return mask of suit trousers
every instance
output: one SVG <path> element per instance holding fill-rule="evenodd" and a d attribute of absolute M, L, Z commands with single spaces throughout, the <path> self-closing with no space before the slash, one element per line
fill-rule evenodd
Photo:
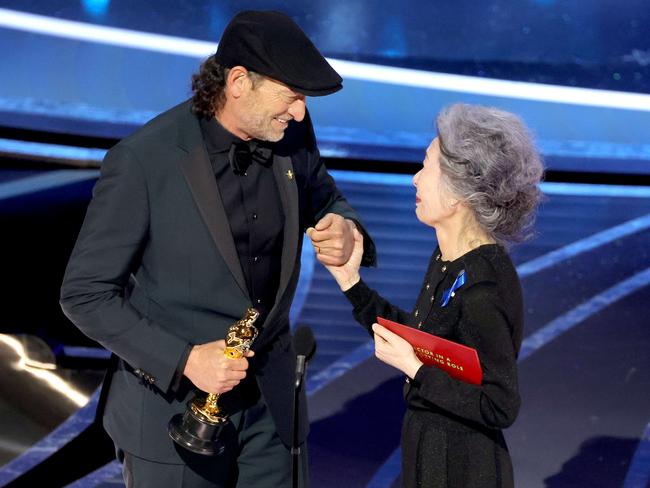
<path fill-rule="evenodd" d="M 165 464 L 141 458 L 117 448 L 118 460 L 122 461 L 122 469 L 126 488 L 280 488 L 292 486 L 292 473 L 290 449 L 281 442 L 274 421 L 262 396 L 255 404 L 237 412 L 230 416 L 227 426 L 221 431 L 220 438 L 227 444 L 224 452 L 218 456 L 207 456 L 190 452 L 179 446 L 176 447 L 186 464 Z M 299 487 L 305 488 L 309 487 L 306 446 L 306 442 L 301 449 L 299 468 Z"/>

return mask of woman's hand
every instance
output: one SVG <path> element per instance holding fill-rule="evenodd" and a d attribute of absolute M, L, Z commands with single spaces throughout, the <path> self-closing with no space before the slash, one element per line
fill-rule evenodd
<path fill-rule="evenodd" d="M 412 380 L 423 363 L 418 359 L 413 348 L 407 341 L 375 322 L 372 327 L 374 333 L 375 347 L 375 354 L 378 359 L 387 364 L 400 370 Z"/>
<path fill-rule="evenodd" d="M 342 265 L 338 266 L 325 263 L 319 258 L 320 254 L 317 245 L 312 241 L 317 254 L 316 255 L 319 260 L 333 276 L 339 285 L 342 291 L 346 291 L 360 281 L 359 269 L 363 254 L 363 235 L 355 228 L 352 230 L 354 239 L 354 247 L 348 261 Z M 308 229 L 306 234 L 311 238 L 312 232 Z"/>

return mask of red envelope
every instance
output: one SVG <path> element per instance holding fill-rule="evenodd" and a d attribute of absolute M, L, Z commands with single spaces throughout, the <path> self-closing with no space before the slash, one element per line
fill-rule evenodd
<path fill-rule="evenodd" d="M 377 317 L 377 322 L 387 329 L 403 338 L 412 345 L 418 358 L 427 366 L 434 366 L 446 372 L 453 378 L 472 384 L 479 385 L 482 380 L 482 370 L 476 350 L 467 346 L 450 341 L 411 327 L 379 317 Z"/>

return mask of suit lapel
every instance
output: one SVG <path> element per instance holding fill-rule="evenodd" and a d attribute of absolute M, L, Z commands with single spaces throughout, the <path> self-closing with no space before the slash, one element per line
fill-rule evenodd
<path fill-rule="evenodd" d="M 188 154 L 181 162 L 181 167 L 184 175 L 200 213 L 219 251 L 238 285 L 246 297 L 250 298 L 248 292 L 245 280 L 225 209 L 215 179 L 209 159 L 200 134 L 200 127 L 196 118 L 192 116 L 185 125 L 181 124 L 180 147 Z"/>
<path fill-rule="evenodd" d="M 274 155 L 273 168 L 277 186 L 281 197 L 285 218 L 283 245 L 281 264 L 281 273 L 278 291 L 276 297 L 276 304 L 279 303 L 288 285 L 293 272 L 297 254 L 299 233 L 298 191 L 294 172 L 292 162 L 290 157 Z"/>

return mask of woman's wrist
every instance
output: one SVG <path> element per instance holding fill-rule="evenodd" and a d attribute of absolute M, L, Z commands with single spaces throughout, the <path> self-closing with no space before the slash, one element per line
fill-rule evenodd
<path fill-rule="evenodd" d="M 357 273 L 352 276 L 344 278 L 336 279 L 339 285 L 342 292 L 346 292 L 360 281 L 360 275 Z"/>
<path fill-rule="evenodd" d="M 413 361 L 412 360 L 408 366 L 407 366 L 403 372 L 412 380 L 416 378 L 415 377 L 420 368 L 423 364 L 416 356 Z"/>

